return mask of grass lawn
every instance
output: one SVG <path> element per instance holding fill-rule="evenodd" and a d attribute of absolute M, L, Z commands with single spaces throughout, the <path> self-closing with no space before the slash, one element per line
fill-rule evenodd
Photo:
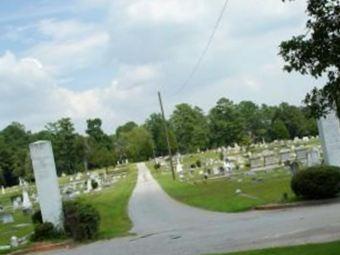
<path fill-rule="evenodd" d="M 27 235 L 32 232 L 33 228 L 32 224 L 31 223 L 31 216 L 29 215 L 25 215 L 19 210 L 18 210 L 14 212 L 11 210 L 4 210 L 8 213 L 12 213 L 13 219 L 14 217 L 14 221 L 13 223 L 5 224 L 0 223 L 0 246 L 2 245 L 6 245 L 8 244 L 11 237 L 15 235 L 15 236 L 22 237 Z M 9 191 L 4 195 L 0 195 L 0 204 L 5 207 L 5 209 L 10 206 L 11 206 L 11 197 L 13 196 L 15 197 L 20 195 L 21 193 L 17 191 Z"/>
<path fill-rule="evenodd" d="M 339 255 L 340 253 L 340 241 L 328 243 L 320 244 L 310 244 L 298 246 L 269 249 L 251 251 L 234 253 L 228 253 L 224 255 Z"/>
<path fill-rule="evenodd" d="M 106 189 L 99 193 L 94 193 L 82 196 L 80 200 L 93 205 L 99 212 L 101 217 L 100 231 L 99 235 L 99 239 L 113 238 L 114 237 L 127 235 L 132 226 L 132 224 L 128 216 L 128 202 L 136 183 L 137 176 L 136 165 L 129 165 L 127 173 L 127 177 L 121 180 L 117 183 L 111 187 Z"/>
<path fill-rule="evenodd" d="M 127 167 L 123 167 L 117 172 L 127 172 L 126 178 L 121 179 L 111 187 L 103 189 L 101 192 L 95 192 L 88 194 L 84 194 L 78 198 L 82 201 L 91 204 L 99 211 L 101 218 L 100 230 L 98 239 L 105 239 L 127 235 L 132 226 L 132 224 L 128 216 L 128 202 L 136 183 L 137 177 L 136 165 L 130 165 Z M 31 233 L 33 230 L 33 226 L 30 215 L 25 215 L 19 210 L 13 213 L 13 215 L 15 222 L 10 224 L 0 224 L 0 245 L 8 245 L 11 236 L 16 236 L 20 238 Z M 22 193 L 17 190 L 13 192 L 8 192 L 4 195 L 0 195 L 0 204 L 6 207 L 10 206 L 11 202 L 10 198 L 13 196 L 17 196 Z M 67 183 L 67 177 L 61 179 L 61 183 Z M 9 252 L 9 250 L 4 251 L 0 251 L 0 254 L 4 254 Z M 6 212 L 12 212 L 9 208 Z"/>
<path fill-rule="evenodd" d="M 279 203 L 283 201 L 283 194 L 287 192 L 288 198 L 288 202 L 297 200 L 290 187 L 291 176 L 289 172 L 283 169 L 279 169 L 268 173 L 262 172 L 258 172 L 255 177 L 261 181 L 255 181 L 249 176 L 244 175 L 242 172 L 237 176 L 230 178 L 222 178 L 213 180 L 203 181 L 201 176 L 197 176 L 187 182 L 173 181 L 170 172 L 168 172 L 153 169 L 153 163 L 149 162 L 148 165 L 153 175 L 168 194 L 178 201 L 194 206 L 214 211 L 229 212 L 238 212 L 248 210 L 256 206 L 274 203 Z M 238 189 L 241 189 L 243 194 L 238 195 L 234 192 Z"/>

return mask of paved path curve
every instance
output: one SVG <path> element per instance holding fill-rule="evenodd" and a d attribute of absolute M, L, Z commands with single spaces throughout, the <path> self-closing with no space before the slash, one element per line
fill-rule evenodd
<path fill-rule="evenodd" d="M 70 250 L 55 251 L 47 254 L 68 254 L 72 255 L 89 254 L 103 255 L 110 254 L 119 255 L 146 254 L 151 255 L 156 254 L 167 255 L 216 253 L 229 251 L 285 245 L 299 244 L 307 242 L 319 242 L 340 239 L 340 203 L 335 204 L 309 207 L 304 207 L 285 210 L 260 212 L 250 212 L 234 214 L 211 212 L 191 207 L 175 201 L 166 194 L 151 175 L 145 164 L 138 164 L 139 175 L 136 187 L 130 200 L 129 213 L 134 225 L 132 232 L 137 233 L 136 236 L 103 241 L 81 246 Z"/>

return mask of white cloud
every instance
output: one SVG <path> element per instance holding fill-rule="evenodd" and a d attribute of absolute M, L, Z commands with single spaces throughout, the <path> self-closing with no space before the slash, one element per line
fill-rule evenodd
<path fill-rule="evenodd" d="M 204 47 L 225 0 L 212 1 L 202 0 L 80 0 L 70 3 L 75 12 L 71 14 L 39 16 L 40 22 L 36 18 L 24 24 L 6 24 L 5 37 L 0 37 L 0 46 L 15 53 L 8 53 L 0 57 L 0 128 L 13 120 L 24 122 L 30 128 L 41 128 L 45 123 L 67 115 L 73 118 L 77 124 L 78 130 L 84 130 L 85 119 L 91 117 L 102 117 L 107 130 L 112 131 L 112 127 L 129 120 L 142 121 L 153 111 L 158 111 L 156 87 L 163 85 L 164 99 L 168 114 L 172 111 L 171 107 L 177 103 L 184 102 L 195 104 L 206 110 L 214 104 L 222 95 L 236 101 L 252 100 L 258 103 L 278 103 L 285 101 L 298 104 L 315 83 L 310 79 L 297 75 L 284 73 L 278 52 L 278 46 L 280 42 L 302 32 L 305 21 L 304 13 L 306 1 L 294 1 L 290 3 L 283 3 L 279 0 L 230 0 L 224 17 L 209 50 L 196 74 L 182 92 L 170 98 L 187 77 L 199 55 Z"/>
<path fill-rule="evenodd" d="M 157 71 L 150 66 L 125 67 L 124 72 L 129 73 L 134 77 L 133 80 L 126 79 L 126 75 L 116 77 L 110 85 L 101 88 L 97 88 L 81 91 L 75 91 L 64 88 L 58 85 L 57 81 L 42 65 L 38 59 L 18 59 L 12 53 L 6 52 L 0 59 L 0 125 L 3 127 L 12 121 L 19 121 L 36 130 L 42 128 L 47 122 L 54 121 L 62 117 L 71 117 L 75 122 L 78 130 L 83 131 L 86 118 L 100 117 L 105 120 L 106 128 L 112 130 L 114 126 L 118 125 L 122 119 L 128 120 L 132 113 L 130 112 L 131 108 L 140 106 L 145 98 L 145 92 L 147 93 L 152 85 L 149 81 L 154 79 L 157 75 Z M 127 108 L 130 116 L 125 116 Z M 138 111 L 134 111 L 137 118 L 138 116 Z M 130 104 L 130 107 L 125 107 L 125 104 Z"/>
<path fill-rule="evenodd" d="M 63 75 L 71 73 L 77 70 L 83 69 L 96 64 L 100 63 L 107 49 L 110 39 L 109 33 L 104 30 L 100 29 L 92 23 L 88 24 L 73 20 L 60 21 L 54 20 L 44 20 L 39 22 L 38 27 L 38 31 L 48 39 L 42 41 L 27 51 L 27 55 L 32 56 L 40 60 L 48 69 L 56 74 Z"/>
<path fill-rule="evenodd" d="M 194 21 L 205 13 L 208 6 L 202 1 L 197 1 L 189 0 L 185 1 L 175 0 L 155 0 L 151 1 L 147 0 L 134 0 L 136 1 L 131 1 L 126 4 L 126 13 L 130 21 L 141 22 L 164 23 L 185 23 Z"/>

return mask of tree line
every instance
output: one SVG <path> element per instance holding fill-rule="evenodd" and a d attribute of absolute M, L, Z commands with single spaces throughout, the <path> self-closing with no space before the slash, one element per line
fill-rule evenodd
<path fill-rule="evenodd" d="M 48 140 L 52 142 L 58 175 L 63 173 L 68 174 L 116 165 L 117 162 L 134 161 L 143 161 L 155 156 L 167 155 L 167 144 L 161 114 L 153 112 L 143 124 L 139 125 L 132 121 L 120 126 L 111 134 L 106 134 L 102 128 L 102 120 L 98 118 L 88 119 L 86 123 L 86 130 L 84 135 L 77 133 L 70 118 L 63 118 L 52 123 L 48 123 L 43 130 L 34 133 L 26 130 L 22 124 L 14 122 L 0 131 L 0 185 L 8 186 L 17 185 L 19 176 L 33 181 L 33 172 L 28 147 L 29 143 L 39 140 Z M 228 146 L 237 143 L 241 145 L 250 145 L 251 143 L 264 141 L 268 142 L 278 139 L 290 139 L 297 137 L 314 135 L 318 133 L 315 119 L 309 117 L 309 110 L 304 107 L 299 107 L 283 103 L 277 106 L 258 105 L 250 101 L 243 101 L 237 104 L 227 98 L 221 98 L 211 110 L 206 114 L 198 107 L 183 103 L 176 106 L 166 124 L 168 126 L 171 148 L 173 152 L 188 153 L 223 146 Z"/>

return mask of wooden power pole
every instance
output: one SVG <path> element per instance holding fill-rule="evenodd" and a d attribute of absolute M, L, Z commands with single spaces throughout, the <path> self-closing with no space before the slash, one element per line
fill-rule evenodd
<path fill-rule="evenodd" d="M 169 135 L 167 126 L 165 117 L 163 105 L 160 91 L 158 91 L 158 95 L 161 111 L 163 123 L 164 130 L 166 138 L 168 150 L 170 161 L 170 165 L 172 173 L 173 180 L 175 180 L 176 179 L 174 167 L 173 162 L 172 153 L 171 148 Z"/>

